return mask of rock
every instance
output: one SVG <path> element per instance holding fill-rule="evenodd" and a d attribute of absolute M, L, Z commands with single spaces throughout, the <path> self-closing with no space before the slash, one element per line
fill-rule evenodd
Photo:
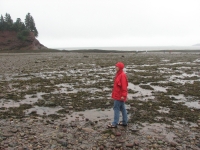
<path fill-rule="evenodd" d="M 162 143 L 163 145 L 163 141 L 157 141 L 157 143 L 161 145 Z"/>
<path fill-rule="evenodd" d="M 107 101 L 106 106 L 110 105 L 110 102 L 108 102 Z"/>
<path fill-rule="evenodd" d="M 115 135 L 116 136 L 121 136 L 121 133 L 120 132 L 116 132 Z"/>
<path fill-rule="evenodd" d="M 66 140 L 62 140 L 64 139 L 60 140 L 57 140 L 57 143 L 61 144 L 62 146 L 67 147 L 68 144 L 67 144 Z"/>
<path fill-rule="evenodd" d="M 9 133 L 8 133 L 4 133 L 3 136 L 6 137 L 10 137 L 14 135 Z"/>
<path fill-rule="evenodd" d="M 7 144 L 11 147 L 15 147 L 18 146 L 18 143 L 12 142 Z"/>
<path fill-rule="evenodd" d="M 82 144 L 81 143 L 80 148 L 84 150 L 88 149 L 86 144 Z"/>
<path fill-rule="evenodd" d="M 132 143 L 127 143 L 126 146 L 127 147 L 133 148 L 134 144 Z"/>
<path fill-rule="evenodd" d="M 169 143 L 171 147 L 176 147 L 177 145 L 177 143 L 173 141 L 172 141 Z"/>
<path fill-rule="evenodd" d="M 71 125 L 71 127 L 77 127 L 76 123 L 72 122 Z"/>
<path fill-rule="evenodd" d="M 111 137 L 113 140 L 115 137 L 115 135 L 112 134 Z"/>
<path fill-rule="evenodd" d="M 158 146 L 157 144 L 153 144 L 152 146 L 155 150 L 156 148 L 157 150 Z"/>
<path fill-rule="evenodd" d="M 63 133 L 59 133 L 58 132 L 57 137 L 61 139 L 62 137 L 63 139 L 64 135 Z"/>
<path fill-rule="evenodd" d="M 73 109 L 73 106 L 68 106 L 69 109 Z"/>
<path fill-rule="evenodd" d="M 99 148 L 100 150 L 104 150 L 104 146 L 102 144 Z"/>
<path fill-rule="evenodd" d="M 197 143 L 196 146 L 200 148 L 200 143 Z"/>
<path fill-rule="evenodd" d="M 67 132 L 67 128 L 63 128 L 62 131 L 66 133 Z"/>
<path fill-rule="evenodd" d="M 82 128 L 83 131 L 88 132 L 94 132 L 96 131 L 90 128 Z"/>
<path fill-rule="evenodd" d="M 135 146 L 139 146 L 140 144 L 138 140 L 135 140 L 134 143 Z"/>
<path fill-rule="evenodd" d="M 123 145 L 121 144 L 116 144 L 116 147 L 119 148 Z"/>

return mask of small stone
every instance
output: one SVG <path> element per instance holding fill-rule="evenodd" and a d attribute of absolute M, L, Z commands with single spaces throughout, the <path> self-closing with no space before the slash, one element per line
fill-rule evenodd
<path fill-rule="evenodd" d="M 16 129 L 12 129 L 11 132 L 14 133 L 18 132 L 18 130 Z"/>
<path fill-rule="evenodd" d="M 176 147 L 177 145 L 177 143 L 176 143 L 172 141 L 171 143 L 170 141 L 170 146 L 172 147 Z"/>
<path fill-rule="evenodd" d="M 139 141 L 137 140 L 135 140 L 134 143 L 135 146 L 139 146 Z"/>
<path fill-rule="evenodd" d="M 62 145 L 62 146 L 67 147 L 68 144 L 67 143 L 65 140 L 58 140 L 57 142 Z"/>
<path fill-rule="evenodd" d="M 118 148 L 122 146 L 121 144 L 116 144 L 117 149 Z"/>
<path fill-rule="evenodd" d="M 64 134 L 62 133 L 58 133 L 57 137 L 61 139 L 62 138 L 64 137 Z"/>
<path fill-rule="evenodd" d="M 83 116 L 85 114 L 79 114 L 79 116 Z"/>
<path fill-rule="evenodd" d="M 200 143 L 197 143 L 196 146 L 200 148 Z"/>
<path fill-rule="evenodd" d="M 67 108 L 72 109 L 73 109 L 73 106 L 70 106 Z"/>
<path fill-rule="evenodd" d="M 160 144 L 163 144 L 163 141 L 159 141 L 156 143 Z"/>
<path fill-rule="evenodd" d="M 93 132 L 96 131 L 90 128 L 82 128 L 83 131 L 88 132 Z"/>
<path fill-rule="evenodd" d="M 127 147 L 133 148 L 134 144 L 132 143 L 127 143 L 126 146 Z"/>
<path fill-rule="evenodd" d="M 76 123 L 72 122 L 71 125 L 71 127 L 77 127 Z"/>
<path fill-rule="evenodd" d="M 113 139 L 116 137 L 112 134 L 111 137 Z"/>
<path fill-rule="evenodd" d="M 63 128 L 62 132 L 63 130 L 63 132 L 67 132 L 67 128 Z"/>
<path fill-rule="evenodd" d="M 121 136 L 121 133 L 120 132 L 116 132 L 115 135 L 116 136 Z"/>
<path fill-rule="evenodd" d="M 101 145 L 99 148 L 100 150 L 104 150 L 104 146 Z"/>
<path fill-rule="evenodd" d="M 157 150 L 158 146 L 157 144 L 153 144 L 152 146 L 155 150 L 156 148 Z"/>
<path fill-rule="evenodd" d="M 14 135 L 12 134 L 6 133 L 2 135 L 5 137 L 10 137 Z"/>
<path fill-rule="evenodd" d="M 125 143 L 125 140 L 119 140 L 119 143 Z"/>

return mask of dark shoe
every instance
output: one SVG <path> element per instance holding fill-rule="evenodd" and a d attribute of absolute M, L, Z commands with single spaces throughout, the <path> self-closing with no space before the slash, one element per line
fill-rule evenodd
<path fill-rule="evenodd" d="M 111 128 L 116 128 L 118 127 L 111 124 L 110 124 L 106 127 Z"/>
<path fill-rule="evenodd" d="M 121 120 L 118 124 L 118 125 L 123 126 L 127 126 L 127 124 L 123 124 L 123 122 Z"/>

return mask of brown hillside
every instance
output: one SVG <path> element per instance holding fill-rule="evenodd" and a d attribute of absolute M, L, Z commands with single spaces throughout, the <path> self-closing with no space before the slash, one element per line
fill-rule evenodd
<path fill-rule="evenodd" d="M 33 32 L 30 32 L 30 34 L 26 39 L 26 40 L 22 41 L 24 40 L 19 40 L 17 37 L 17 32 L 13 31 L 0 31 L 0 50 L 36 50 L 47 49 L 47 47 L 46 47 L 39 42 L 35 37 Z"/>

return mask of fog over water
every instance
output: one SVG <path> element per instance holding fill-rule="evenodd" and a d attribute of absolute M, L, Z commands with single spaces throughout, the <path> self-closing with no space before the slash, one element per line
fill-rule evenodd
<path fill-rule="evenodd" d="M 200 46 L 141 46 L 139 47 L 69 47 L 57 48 L 55 49 L 62 50 L 73 50 L 88 49 L 93 49 L 108 50 L 117 50 L 132 51 L 144 51 L 148 50 L 146 51 L 157 50 L 200 50 Z"/>

